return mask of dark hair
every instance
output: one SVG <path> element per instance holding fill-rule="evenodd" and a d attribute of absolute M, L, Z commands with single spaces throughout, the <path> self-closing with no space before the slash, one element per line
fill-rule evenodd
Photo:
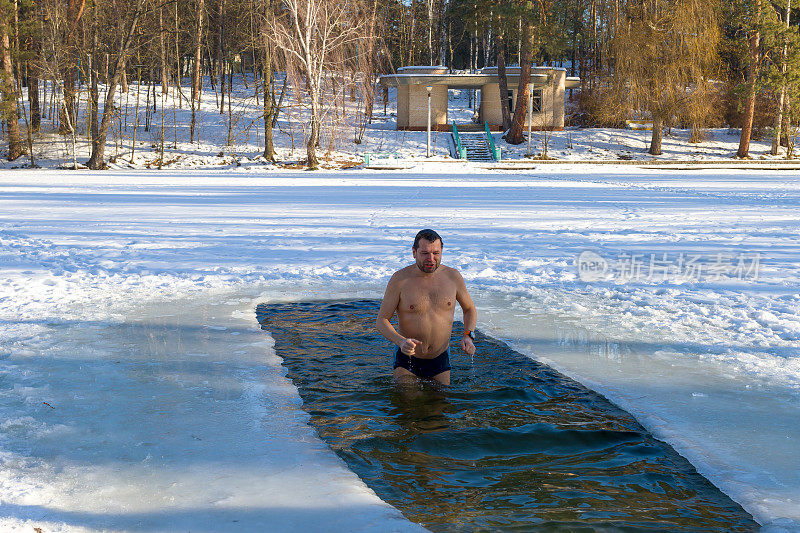
<path fill-rule="evenodd" d="M 437 240 L 441 241 L 443 247 L 443 241 L 439 234 L 435 231 L 431 229 L 423 229 L 416 234 L 412 248 L 417 251 L 420 239 L 424 239 L 432 243 Z"/>

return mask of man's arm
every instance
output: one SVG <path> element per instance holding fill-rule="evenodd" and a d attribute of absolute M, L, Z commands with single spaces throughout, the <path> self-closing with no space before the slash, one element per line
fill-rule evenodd
<path fill-rule="evenodd" d="M 396 310 L 399 304 L 400 294 L 400 288 L 397 273 L 395 273 L 388 282 L 384 297 L 381 304 L 376 321 L 376 329 L 388 340 L 399 347 L 401 351 L 407 355 L 413 355 L 415 351 L 414 348 L 422 342 L 416 339 L 406 338 L 397 332 L 390 321 Z"/>
<path fill-rule="evenodd" d="M 477 310 L 471 297 L 467 291 L 465 281 L 459 272 L 455 271 L 457 288 L 456 299 L 462 309 L 463 314 L 464 332 L 461 342 L 461 348 L 469 355 L 475 354 L 475 347 L 471 338 L 467 336 L 467 332 L 474 332 L 477 322 Z"/>

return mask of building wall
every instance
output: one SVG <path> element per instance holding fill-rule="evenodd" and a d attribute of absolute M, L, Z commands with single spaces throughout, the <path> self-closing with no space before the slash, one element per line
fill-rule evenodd
<path fill-rule="evenodd" d="M 481 91 L 480 98 L 479 119 L 481 123 L 487 122 L 491 125 L 502 125 L 502 108 L 500 104 L 499 93 L 500 95 L 499 83 L 490 83 L 482 86 Z"/>
<path fill-rule="evenodd" d="M 542 108 L 541 113 L 535 113 L 531 118 L 532 129 L 564 129 L 565 86 L 566 72 L 561 70 L 549 71 L 550 83 L 546 85 L 534 87 L 542 90 Z M 502 126 L 502 110 L 499 95 L 499 83 L 490 83 L 483 86 L 481 90 L 480 122 L 488 122 L 490 126 L 498 127 Z M 516 85 L 509 87 L 513 94 L 513 101 L 515 106 L 518 92 Z M 528 118 L 526 111 L 525 124 L 527 129 Z"/>
<path fill-rule="evenodd" d="M 425 86 L 421 85 L 409 85 L 408 90 L 409 95 L 408 102 L 408 109 L 407 113 L 408 121 L 407 127 L 411 129 L 427 129 L 427 91 Z M 431 93 L 431 121 L 432 127 L 439 125 L 447 125 L 447 119 L 448 87 L 443 85 L 433 85 Z M 400 126 L 399 118 L 400 112 L 398 108 L 398 126 Z"/>
<path fill-rule="evenodd" d="M 397 129 L 407 129 L 409 125 L 409 85 L 401 85 L 397 87 Z"/>
<path fill-rule="evenodd" d="M 552 85 L 553 114 L 552 125 L 554 129 L 562 130 L 565 125 L 565 107 L 566 101 L 565 97 L 566 71 L 562 70 L 555 70 L 553 73 L 554 79 Z"/>

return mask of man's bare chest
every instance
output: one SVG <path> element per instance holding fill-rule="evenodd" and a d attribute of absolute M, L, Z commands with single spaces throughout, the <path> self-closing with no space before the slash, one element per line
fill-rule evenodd
<path fill-rule="evenodd" d="M 400 312 L 417 314 L 442 313 L 452 313 L 456 302 L 456 289 L 454 284 L 445 283 L 434 285 L 416 285 L 408 283 L 401 290 L 399 305 Z"/>

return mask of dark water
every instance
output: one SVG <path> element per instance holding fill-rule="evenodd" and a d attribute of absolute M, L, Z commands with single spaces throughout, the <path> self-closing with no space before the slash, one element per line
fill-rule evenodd
<path fill-rule="evenodd" d="M 427 382 L 404 389 L 393 384 L 391 346 L 373 329 L 379 302 L 369 301 L 313 302 L 257 306 L 257 316 L 262 328 L 270 332 L 318 433 L 379 496 L 402 511 L 406 517 L 436 531 L 750 531 L 759 529 L 751 517 L 698 473 L 668 445 L 652 437 L 629 414 L 569 378 L 510 349 L 506 344 L 478 333 L 474 363 L 452 343 L 452 386 L 446 389 Z"/>

